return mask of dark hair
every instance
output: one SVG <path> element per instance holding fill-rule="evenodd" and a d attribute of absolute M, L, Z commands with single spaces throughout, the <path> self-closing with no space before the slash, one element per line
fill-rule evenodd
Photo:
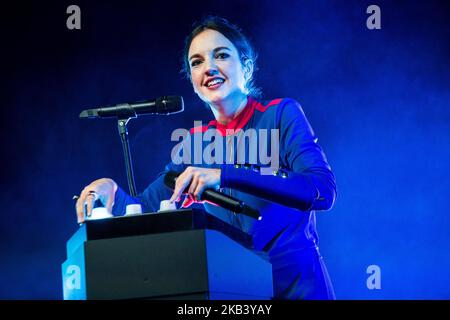
<path fill-rule="evenodd" d="M 208 29 L 214 30 L 224 35 L 236 48 L 240 57 L 241 62 L 244 66 L 248 60 L 251 60 L 253 65 L 253 70 L 251 78 L 247 81 L 246 86 L 250 96 L 257 98 L 261 96 L 261 89 L 255 86 L 254 81 L 254 75 L 257 70 L 256 61 L 257 55 L 250 42 L 243 34 L 239 27 L 230 23 L 229 21 L 223 18 L 215 16 L 207 16 L 200 21 L 194 24 L 193 29 L 190 34 L 186 37 L 183 55 L 183 67 L 182 71 L 185 75 L 187 79 L 190 79 L 190 67 L 188 57 L 189 48 L 193 39 L 199 34 L 205 30 Z"/>

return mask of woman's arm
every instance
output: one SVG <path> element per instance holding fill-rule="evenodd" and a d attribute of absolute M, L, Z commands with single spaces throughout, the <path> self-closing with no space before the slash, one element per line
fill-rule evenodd
<path fill-rule="evenodd" d="M 244 166 L 224 164 L 221 169 L 221 187 L 233 188 L 277 203 L 304 211 L 313 210 L 328 210 L 333 206 L 336 196 L 336 185 L 335 178 L 313 131 L 301 107 L 295 100 L 285 98 L 277 111 L 277 125 L 280 131 L 280 163 L 286 164 L 286 169 L 276 171 L 273 175 L 261 175 L 258 167 L 248 165 Z"/>

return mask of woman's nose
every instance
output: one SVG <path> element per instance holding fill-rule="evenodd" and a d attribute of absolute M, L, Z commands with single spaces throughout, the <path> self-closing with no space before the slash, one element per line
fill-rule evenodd
<path fill-rule="evenodd" d="M 215 68 L 208 68 L 205 73 L 206 73 L 207 76 L 212 76 L 218 74 L 218 70 Z"/>
<path fill-rule="evenodd" d="M 207 61 L 206 69 L 205 74 L 206 72 L 206 75 L 210 76 L 214 75 L 218 73 L 217 67 L 213 60 L 208 60 L 210 61 Z"/>

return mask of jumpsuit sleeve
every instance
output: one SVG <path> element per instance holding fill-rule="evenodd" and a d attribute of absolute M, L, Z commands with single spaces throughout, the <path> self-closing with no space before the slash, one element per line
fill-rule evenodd
<path fill-rule="evenodd" d="M 279 145 L 280 163 L 286 163 L 286 169 L 275 170 L 272 175 L 262 174 L 257 166 L 251 165 L 240 165 L 224 164 L 221 168 L 221 187 L 236 189 L 276 203 L 303 211 L 318 210 L 328 210 L 332 208 L 336 197 L 336 181 L 322 149 L 317 142 L 317 139 L 299 103 L 292 99 L 284 99 L 278 107 L 276 114 L 276 122 L 279 129 L 280 147 Z"/>

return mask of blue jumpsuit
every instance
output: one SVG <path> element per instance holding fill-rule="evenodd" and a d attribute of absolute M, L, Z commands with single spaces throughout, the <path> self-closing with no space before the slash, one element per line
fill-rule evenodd
<path fill-rule="evenodd" d="M 252 236 L 254 252 L 266 257 L 272 264 L 273 271 L 274 299 L 335 299 L 334 293 L 328 273 L 318 249 L 315 210 L 331 210 L 336 197 L 336 185 L 335 178 L 313 131 L 299 103 L 292 99 L 287 98 L 261 102 L 249 97 L 247 104 L 241 113 L 226 126 L 219 123 L 215 120 L 211 121 L 205 126 L 196 127 L 190 130 L 189 137 L 193 141 L 198 137 L 203 149 L 212 142 L 200 138 L 210 130 L 215 129 L 215 133 L 223 137 L 223 154 L 230 158 L 212 163 L 203 160 L 199 163 L 190 157 L 192 163 L 169 163 L 157 179 L 135 198 L 130 197 L 120 187 L 116 193 L 113 214 L 119 215 L 124 213 L 126 205 L 132 203 L 141 203 L 145 212 L 158 211 L 160 201 L 169 199 L 173 192 L 164 185 L 164 173 L 170 170 L 181 172 L 188 166 L 215 168 L 221 168 L 221 191 L 243 201 L 250 206 L 259 210 L 263 218 L 258 220 L 231 212 L 220 207 L 205 203 L 203 205 L 206 211 Z M 252 141 L 249 137 L 234 140 L 231 130 L 249 132 L 249 129 L 266 129 L 266 136 L 260 136 L 256 148 L 258 154 L 265 149 L 267 155 L 271 154 L 271 129 L 278 129 L 278 168 L 271 175 L 261 173 L 261 169 L 268 166 L 267 159 L 260 156 L 252 157 L 255 152 L 251 153 Z M 195 152 L 194 147 L 191 142 L 191 152 Z M 210 154 L 216 156 L 218 152 Z"/>

